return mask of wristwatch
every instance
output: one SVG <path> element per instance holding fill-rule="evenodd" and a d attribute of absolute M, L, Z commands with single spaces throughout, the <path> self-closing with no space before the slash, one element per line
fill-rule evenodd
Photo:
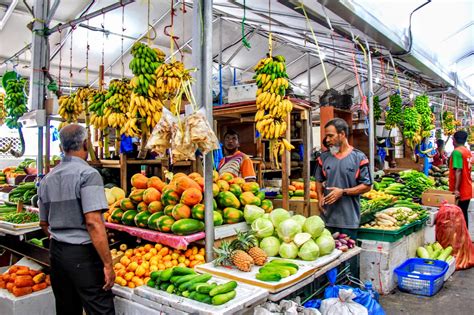
<path fill-rule="evenodd" d="M 347 193 L 345 189 L 343 189 L 343 193 L 342 194 L 343 196 L 347 196 Z"/>

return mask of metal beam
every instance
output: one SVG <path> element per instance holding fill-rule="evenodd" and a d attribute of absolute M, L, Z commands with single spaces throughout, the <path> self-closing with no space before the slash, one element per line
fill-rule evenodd
<path fill-rule="evenodd" d="M 229 64 L 235 57 L 244 47 L 243 43 L 241 43 L 239 47 L 235 50 L 225 63 L 224 65 L 229 65 Z M 260 28 L 258 27 L 256 28 L 254 28 L 252 32 L 247 36 L 247 40 L 249 40 L 258 32 Z"/>
<path fill-rule="evenodd" d="M 327 74 L 327 78 L 329 81 L 330 76 L 337 70 L 339 70 L 339 74 L 340 73 L 346 70 L 342 69 L 341 69 L 337 67 L 333 67 L 333 69 Z M 317 85 L 311 90 L 311 94 L 312 93 L 319 88 L 320 85 L 325 82 L 325 78 L 323 78 L 323 79 L 319 81 Z"/>
<path fill-rule="evenodd" d="M 368 97 L 369 117 L 369 172 L 370 176 L 373 176 L 374 172 L 374 168 L 375 162 L 374 164 L 375 154 L 375 127 L 376 129 L 374 117 L 373 90 L 373 83 L 372 62 L 372 58 L 370 48 L 368 43 L 366 41 L 366 46 L 368 54 L 368 94 L 367 92 Z"/>

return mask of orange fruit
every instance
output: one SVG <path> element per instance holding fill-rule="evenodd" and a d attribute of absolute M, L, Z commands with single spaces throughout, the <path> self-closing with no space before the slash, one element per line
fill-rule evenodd
<path fill-rule="evenodd" d="M 146 244 L 144 247 L 147 252 L 151 251 L 149 250 L 152 249 L 153 246 L 150 244 Z"/>
<path fill-rule="evenodd" d="M 132 271 L 130 272 L 134 272 L 137 269 L 138 265 L 138 263 L 136 262 L 132 262 L 127 266 L 127 270 Z"/>
<path fill-rule="evenodd" d="M 131 281 L 129 282 L 128 282 L 127 286 L 132 289 L 133 289 L 137 286 L 132 282 Z"/>
<path fill-rule="evenodd" d="M 129 272 L 124 275 L 124 279 L 128 281 L 131 281 L 134 275 L 134 274 L 133 272 Z"/>

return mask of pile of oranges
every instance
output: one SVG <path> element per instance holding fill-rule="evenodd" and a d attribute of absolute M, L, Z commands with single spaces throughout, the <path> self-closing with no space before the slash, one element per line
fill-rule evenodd
<path fill-rule="evenodd" d="M 148 244 L 132 249 L 127 249 L 126 245 L 122 244 L 119 249 L 125 252 L 119 262 L 114 265 L 114 269 L 116 274 L 116 278 L 115 283 L 122 286 L 126 286 L 133 288 L 146 284 L 150 278 L 150 273 L 154 271 L 163 270 L 176 266 L 192 268 L 199 264 L 205 263 L 205 249 L 195 246 L 184 251 L 171 248 L 158 243 L 154 245 Z"/>

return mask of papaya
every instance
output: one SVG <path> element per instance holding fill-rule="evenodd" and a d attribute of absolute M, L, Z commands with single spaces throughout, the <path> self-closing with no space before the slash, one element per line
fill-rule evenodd
<path fill-rule="evenodd" d="M 163 209 L 163 205 L 161 201 L 152 201 L 148 206 L 148 211 L 152 213 L 154 213 L 161 212 Z"/>
<path fill-rule="evenodd" d="M 177 178 L 174 177 L 171 183 L 170 184 L 174 186 L 175 190 L 178 194 L 182 194 L 184 191 L 190 188 L 195 188 L 201 190 L 202 190 L 201 186 L 197 183 L 185 175 L 186 176 L 181 176 Z"/>
<path fill-rule="evenodd" d="M 213 183 L 213 196 L 215 197 L 219 194 L 220 190 L 218 185 L 215 183 Z"/>
<path fill-rule="evenodd" d="M 230 182 L 234 177 L 234 175 L 228 172 L 226 172 L 222 173 L 219 177 L 219 180 L 223 180 L 227 182 Z"/>
<path fill-rule="evenodd" d="M 296 189 L 296 187 L 292 185 L 289 185 L 288 187 L 289 191 L 295 191 Z"/>
<path fill-rule="evenodd" d="M 149 216 L 147 224 L 150 229 L 154 230 L 158 230 L 158 219 L 163 216 L 163 212 L 158 212 L 154 213 Z"/>
<path fill-rule="evenodd" d="M 243 206 L 248 205 L 253 205 L 260 206 L 261 202 L 262 201 L 251 192 L 249 191 L 242 193 L 239 199 Z"/>
<path fill-rule="evenodd" d="M 229 188 L 229 191 L 235 195 L 237 197 L 239 197 L 242 193 L 242 188 L 237 184 L 231 184 Z"/>
<path fill-rule="evenodd" d="M 266 196 L 264 191 L 260 191 L 256 194 L 256 198 L 257 196 L 260 200 L 264 200 Z"/>
<path fill-rule="evenodd" d="M 260 207 L 265 210 L 266 213 L 270 213 L 273 209 L 273 205 L 272 201 L 268 199 L 265 199 L 261 201 L 261 203 Z"/>
<path fill-rule="evenodd" d="M 292 184 L 295 188 L 295 190 L 304 190 L 304 184 L 303 182 L 293 181 L 292 183 L 291 181 L 291 186 Z"/>
<path fill-rule="evenodd" d="M 175 205 L 169 205 L 165 207 L 164 207 L 163 211 L 165 215 L 172 216 L 172 211 Z"/>
<path fill-rule="evenodd" d="M 303 197 L 304 195 L 304 190 L 300 189 L 298 189 L 294 192 L 293 196 L 298 197 Z"/>
<path fill-rule="evenodd" d="M 202 194 L 201 190 L 194 188 L 190 188 L 186 190 L 182 193 L 181 200 L 180 202 L 186 205 L 191 207 L 201 202 L 203 198 L 203 194 Z"/>
<path fill-rule="evenodd" d="M 173 217 L 165 215 L 164 215 L 159 218 L 158 218 L 156 222 L 157 228 L 158 231 L 166 233 L 171 231 L 171 228 L 174 223 L 175 223 L 175 219 Z"/>
<path fill-rule="evenodd" d="M 213 182 L 217 182 L 219 179 L 219 173 L 215 170 L 213 170 Z"/>
<path fill-rule="evenodd" d="M 231 224 L 240 222 L 244 220 L 243 212 L 240 210 L 234 208 L 228 207 L 223 210 L 223 218 L 226 224 Z"/>
<path fill-rule="evenodd" d="M 136 188 L 139 189 L 145 189 L 147 188 L 148 178 L 142 174 L 140 173 L 136 173 L 138 174 L 134 174 L 131 178 L 131 185 Z"/>
<path fill-rule="evenodd" d="M 120 201 L 120 208 L 124 211 L 131 210 L 135 209 L 135 206 L 130 198 L 125 198 Z"/>
<path fill-rule="evenodd" d="M 204 204 L 196 204 L 191 210 L 191 214 L 192 218 L 199 220 L 204 220 L 205 211 L 205 207 Z"/>
<path fill-rule="evenodd" d="M 222 214 L 217 211 L 213 211 L 213 218 L 214 226 L 219 226 L 223 224 L 223 219 Z"/>
<path fill-rule="evenodd" d="M 161 192 L 163 191 L 163 187 L 166 185 L 160 178 L 156 176 L 153 176 L 149 178 L 147 182 L 147 188 L 154 188 Z"/>
<path fill-rule="evenodd" d="M 220 191 L 223 192 L 228 191 L 230 187 L 229 183 L 227 181 L 223 180 L 218 180 L 217 183 L 218 186 Z"/>
<path fill-rule="evenodd" d="M 187 235 L 192 234 L 203 231 L 205 227 L 203 222 L 195 219 L 182 219 L 173 223 L 172 227 L 171 225 L 171 230 L 174 234 L 179 235 Z"/>
<path fill-rule="evenodd" d="M 316 191 L 311 190 L 310 193 L 310 199 L 317 199 L 318 197 L 317 193 L 316 192 Z"/>
<path fill-rule="evenodd" d="M 164 206 L 172 205 L 176 205 L 177 204 L 179 200 L 179 196 L 177 192 L 173 190 L 169 189 L 170 190 L 165 190 L 163 194 L 162 193 L 161 201 Z"/>
<path fill-rule="evenodd" d="M 150 187 L 151 188 L 147 188 L 143 193 L 143 201 L 147 204 L 148 204 L 154 201 L 157 201 L 161 199 L 161 193 L 156 188 Z"/>
<path fill-rule="evenodd" d="M 240 202 L 238 198 L 233 194 L 231 192 L 225 191 L 227 192 L 223 192 L 219 193 L 218 198 L 218 202 L 222 208 L 228 207 L 239 208 L 240 206 Z"/>
<path fill-rule="evenodd" d="M 173 218 L 176 220 L 184 219 L 186 218 L 190 218 L 191 216 L 191 209 L 187 205 L 179 203 L 173 207 L 172 214 Z"/>
<path fill-rule="evenodd" d="M 137 204 L 143 201 L 143 192 L 146 190 L 142 189 L 135 189 L 130 193 L 129 197 L 131 201 Z"/>
<path fill-rule="evenodd" d="M 229 184 L 236 184 L 240 186 L 242 186 L 245 182 L 246 181 L 242 178 L 240 177 L 237 177 L 233 178 L 230 182 L 229 180 Z"/>
<path fill-rule="evenodd" d="M 147 211 L 138 212 L 134 219 L 135 224 L 137 227 L 144 228 L 148 227 L 148 220 L 151 215 L 151 213 Z"/>
<path fill-rule="evenodd" d="M 124 212 L 122 209 L 116 209 L 110 214 L 112 223 L 120 223 Z"/>
<path fill-rule="evenodd" d="M 198 172 L 194 172 L 190 174 L 189 173 L 188 177 L 191 178 L 191 179 L 196 181 L 197 178 L 202 177 L 201 174 L 197 173 Z"/>
<path fill-rule="evenodd" d="M 204 191 L 205 182 L 203 177 L 200 177 L 196 179 L 195 182 L 199 184 L 201 188 L 201 191 Z"/>
<path fill-rule="evenodd" d="M 148 207 L 146 203 L 142 201 L 143 202 L 140 202 L 137 206 L 137 210 L 138 212 L 147 211 L 148 209 Z"/>
<path fill-rule="evenodd" d="M 128 210 L 123 213 L 121 221 L 122 221 L 122 224 L 132 226 L 134 225 L 134 220 L 135 216 L 139 213 L 135 210 Z"/>
<path fill-rule="evenodd" d="M 242 184 L 242 188 L 243 192 L 253 192 L 251 193 L 256 194 L 259 192 L 260 188 L 258 184 L 259 183 L 253 182 L 246 182 Z"/>
<path fill-rule="evenodd" d="M 310 190 L 312 191 L 316 191 L 316 182 L 312 181 L 310 183 Z"/>

